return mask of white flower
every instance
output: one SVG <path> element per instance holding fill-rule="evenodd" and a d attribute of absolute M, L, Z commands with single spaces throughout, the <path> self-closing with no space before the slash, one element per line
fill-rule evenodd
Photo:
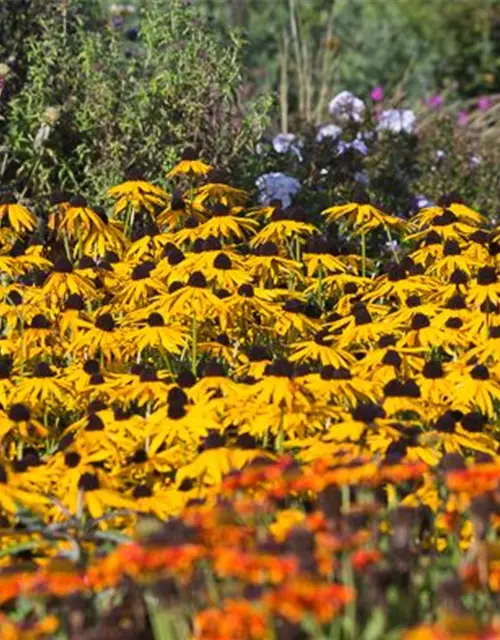
<path fill-rule="evenodd" d="M 33 144 L 34 149 L 39 150 L 43 146 L 50 136 L 51 130 L 52 132 L 52 127 L 47 123 L 42 123 L 37 132 L 34 139 Z"/>
<path fill-rule="evenodd" d="M 470 159 L 470 164 L 473 166 L 477 166 L 477 165 L 481 164 L 482 160 L 480 156 L 476 155 L 473 155 Z"/>
<path fill-rule="evenodd" d="M 341 128 L 333 124 L 327 124 L 329 125 L 324 125 L 319 128 L 317 133 L 316 140 L 319 143 L 326 139 L 336 140 L 340 138 L 342 132 Z"/>
<path fill-rule="evenodd" d="M 412 134 L 416 120 L 416 117 L 413 111 L 404 109 L 391 109 L 391 110 L 382 111 L 377 129 L 382 130 L 390 131 L 393 133 L 399 133 L 403 132 Z"/>
<path fill-rule="evenodd" d="M 294 178 L 280 172 L 264 174 L 258 178 L 255 183 L 259 191 L 259 199 L 262 204 L 268 204 L 271 200 L 278 199 L 281 201 L 283 208 L 290 206 L 292 202 L 292 198 L 301 188 L 300 182 Z"/>
<path fill-rule="evenodd" d="M 387 250 L 393 253 L 397 252 L 399 248 L 399 244 L 398 241 L 393 239 L 394 240 L 388 241 L 384 244 Z"/>
<path fill-rule="evenodd" d="M 361 134 L 358 134 L 355 139 L 351 142 L 347 142 L 341 141 L 338 142 L 337 153 L 339 156 L 349 149 L 353 149 L 357 151 L 362 155 L 368 155 L 368 148 Z"/>
<path fill-rule="evenodd" d="M 442 150 L 436 150 L 435 154 L 435 158 L 439 160 L 446 156 L 446 152 Z"/>
<path fill-rule="evenodd" d="M 432 206 L 433 202 L 426 197 L 426 196 L 419 194 L 415 196 L 414 195 L 413 201 L 415 208 L 418 210 L 428 207 Z"/>
<path fill-rule="evenodd" d="M 302 155 L 300 149 L 301 143 L 297 139 L 296 135 L 291 133 L 282 133 L 275 136 L 272 142 L 273 147 L 276 152 L 281 154 L 285 154 L 291 152 L 297 156 L 302 161 Z"/>
<path fill-rule="evenodd" d="M 328 109 L 330 114 L 341 120 L 347 121 L 351 119 L 357 122 L 361 121 L 363 112 L 365 111 L 365 105 L 363 101 L 355 96 L 350 91 L 342 91 L 330 101 Z"/>

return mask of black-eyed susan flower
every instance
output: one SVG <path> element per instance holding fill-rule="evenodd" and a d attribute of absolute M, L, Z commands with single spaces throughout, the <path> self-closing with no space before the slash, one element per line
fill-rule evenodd
<path fill-rule="evenodd" d="M 153 262 L 147 261 L 134 266 L 131 271 L 128 281 L 125 281 L 120 289 L 114 297 L 113 302 L 125 310 L 131 310 L 146 304 L 148 300 L 154 296 L 167 293 L 167 288 L 162 281 L 155 277 L 154 270 L 155 266 Z"/>
<path fill-rule="evenodd" d="M 11 435 L 25 439 L 27 441 L 32 441 L 48 435 L 48 430 L 38 421 L 32 418 L 31 412 L 28 406 L 20 402 L 13 402 L 10 406 L 7 412 L 1 416 L 0 423 L 0 437 L 2 441 L 9 435 Z"/>
<path fill-rule="evenodd" d="M 450 374 L 450 382 L 454 383 L 453 393 L 459 406 L 463 406 L 469 409 L 478 408 L 485 416 L 493 416 L 495 411 L 494 408 L 494 401 L 500 400 L 500 383 L 490 372 L 489 368 L 484 364 L 473 364 L 467 368 L 465 372 L 460 372 L 459 376 L 455 377 L 452 370 Z"/>
<path fill-rule="evenodd" d="M 470 286 L 467 298 L 468 303 L 477 307 L 487 302 L 492 303 L 496 305 L 500 303 L 500 285 L 495 268 L 492 266 L 484 266 L 478 269 L 475 282 Z"/>
<path fill-rule="evenodd" d="M 37 512 L 42 512 L 49 505 L 49 500 L 44 496 L 38 493 L 27 491 L 22 488 L 23 481 L 19 474 L 13 473 L 8 471 L 5 465 L 0 464 L 0 484 L 2 488 L 0 492 L 0 507 L 7 513 L 13 515 L 17 513 L 20 505 L 25 505 Z"/>
<path fill-rule="evenodd" d="M 250 273 L 264 285 L 268 284 L 273 285 L 280 281 L 286 280 L 293 277 L 299 280 L 302 278 L 300 263 L 281 254 L 277 246 L 274 242 L 269 241 L 255 247 L 252 253 L 247 260 L 247 266 Z M 284 253 L 284 249 L 280 250 Z"/>
<path fill-rule="evenodd" d="M 292 208 L 285 210 L 278 208 L 273 212 L 271 218 L 263 228 L 251 239 L 250 243 L 253 248 L 268 242 L 273 242 L 279 246 L 283 246 L 288 241 L 294 240 L 298 242 L 318 233 L 318 229 L 313 225 L 302 220 L 302 212 L 297 213 L 297 210 Z"/>
<path fill-rule="evenodd" d="M 206 176 L 206 183 L 199 186 L 196 191 L 194 203 L 204 205 L 208 202 L 212 201 L 219 202 L 227 206 L 243 205 L 249 198 L 249 194 L 245 190 L 232 187 L 228 182 L 227 176 L 221 170 L 213 169 Z"/>
<path fill-rule="evenodd" d="M 446 211 L 450 211 L 461 221 L 476 226 L 482 226 L 485 222 L 485 218 L 480 214 L 476 212 L 465 204 L 458 194 L 451 192 L 440 197 L 435 206 L 425 207 L 412 217 L 410 222 L 412 227 L 419 229 L 430 226 L 437 215 L 438 216 L 443 215 Z"/>
<path fill-rule="evenodd" d="M 242 285 L 247 284 L 252 282 L 252 277 L 246 272 L 244 263 L 236 256 L 223 252 L 210 252 L 211 262 L 205 266 L 201 266 L 200 261 L 196 261 L 196 267 L 202 271 L 210 284 L 219 289 L 224 289 L 233 290 Z"/>
<path fill-rule="evenodd" d="M 14 398 L 17 402 L 25 403 L 30 407 L 39 409 L 54 405 L 63 405 L 71 397 L 72 389 L 58 374 L 55 369 L 45 362 L 39 362 L 34 367 L 31 376 L 23 378 L 16 387 Z"/>
<path fill-rule="evenodd" d="M 307 387 L 312 391 L 314 396 L 319 396 L 329 403 L 332 409 L 334 409 L 333 413 L 327 410 L 330 415 L 330 419 L 336 414 L 335 407 L 342 410 L 347 406 L 351 407 L 356 405 L 360 401 L 370 401 L 374 402 L 376 398 L 376 386 L 370 380 L 364 379 L 354 373 L 350 367 L 344 366 L 335 367 L 329 364 L 321 368 L 319 374 L 314 373 L 305 377 L 304 382 Z"/>
<path fill-rule="evenodd" d="M 228 241 L 242 240 L 254 234 L 258 225 L 256 221 L 250 218 L 239 215 L 241 208 L 237 208 L 233 211 L 223 204 L 219 203 L 214 205 L 207 211 L 209 218 L 200 224 L 196 231 L 196 238 L 206 239 L 211 236 Z M 181 234 L 178 234 L 177 238 L 181 238 Z"/>
<path fill-rule="evenodd" d="M 431 320 L 426 314 L 417 311 L 413 314 L 409 323 L 409 330 L 403 335 L 398 344 L 404 347 L 416 348 L 421 347 L 427 349 L 434 346 L 436 347 L 441 346 L 446 342 L 446 333 L 444 329 L 434 327 Z"/>
<path fill-rule="evenodd" d="M 113 317 L 110 313 L 106 312 L 98 314 L 95 318 L 94 323 L 82 321 L 81 331 L 74 338 L 69 346 L 70 351 L 74 353 L 80 357 L 84 355 L 90 358 L 97 356 L 102 358 L 107 361 L 114 359 L 121 361 L 123 352 L 125 346 L 123 342 L 123 331 L 117 327 L 116 323 Z"/>
<path fill-rule="evenodd" d="M 61 256 L 54 264 L 51 272 L 45 281 L 43 286 L 40 291 L 40 298 L 44 298 L 49 306 L 56 305 L 69 296 L 69 295 L 76 294 L 87 300 L 93 300 L 96 294 L 96 289 L 90 279 L 74 271 L 72 263 L 65 256 Z"/>
<path fill-rule="evenodd" d="M 165 520 L 172 516 L 176 516 L 181 512 L 189 498 L 185 492 L 180 491 L 174 486 L 163 486 L 159 483 L 154 483 L 152 487 L 145 483 L 135 485 L 129 497 L 134 504 L 134 510 L 142 514 L 151 514 L 160 519 Z"/>
<path fill-rule="evenodd" d="M 47 223 L 48 228 L 54 233 L 58 235 L 60 225 L 65 212 L 69 204 L 72 194 L 67 191 L 54 191 L 49 196 L 49 213 Z"/>
<path fill-rule="evenodd" d="M 458 240 L 462 238 L 466 238 L 477 229 L 476 225 L 471 224 L 466 221 L 462 221 L 454 212 L 447 208 L 444 212 L 434 215 L 428 226 L 419 231 L 408 235 L 406 239 L 410 241 L 418 241 L 427 237 L 430 233 L 434 232 L 443 240 L 453 239 Z"/>
<path fill-rule="evenodd" d="M 202 176 L 207 174 L 212 170 L 211 166 L 198 159 L 198 155 L 195 149 L 191 147 L 188 147 L 182 152 L 181 159 L 167 175 L 170 178 L 181 175 L 192 176 Z"/>
<path fill-rule="evenodd" d="M 73 196 L 70 200 L 69 205 L 61 221 L 61 230 L 67 233 L 70 238 L 78 241 L 80 247 L 83 247 L 83 242 L 89 237 L 91 233 L 98 233 L 103 230 L 104 223 L 98 213 L 88 206 L 87 200 L 82 196 Z"/>
<path fill-rule="evenodd" d="M 140 353 L 146 350 L 158 350 L 160 354 L 171 355 L 179 355 L 184 347 L 187 345 L 187 332 L 180 323 L 166 322 L 162 314 L 158 312 L 152 312 L 146 318 L 136 325 L 126 329 L 128 339 L 128 343 L 133 350 L 133 353 Z"/>
<path fill-rule="evenodd" d="M 306 240 L 303 248 L 302 259 L 307 268 L 307 276 L 311 277 L 316 274 L 322 276 L 332 273 L 343 273 L 355 267 L 355 263 L 347 256 L 337 255 L 332 246 L 326 239 L 320 236 L 314 235 Z"/>
<path fill-rule="evenodd" d="M 120 217 L 129 206 L 138 211 L 144 208 L 153 214 L 157 208 L 162 206 L 168 199 L 167 193 L 159 187 L 146 180 L 142 174 L 136 170 L 129 170 L 126 175 L 124 182 L 108 189 L 108 197 L 115 199 L 114 211 L 116 216 Z"/>
<path fill-rule="evenodd" d="M 93 518 L 101 518 L 107 510 L 111 508 L 120 509 L 133 509 L 133 501 L 122 496 L 114 489 L 108 477 L 97 468 L 92 472 L 85 472 L 81 474 L 76 485 L 69 488 L 70 490 L 61 497 L 61 503 L 65 507 L 73 514 L 80 516 L 86 511 Z"/>
<path fill-rule="evenodd" d="M 201 319 L 219 313 L 223 308 L 221 302 L 217 297 L 207 286 L 207 282 L 205 277 L 200 271 L 196 271 L 190 274 L 187 284 L 178 283 L 179 286 L 170 285 L 169 293 L 161 298 L 161 307 L 169 314 L 176 315 L 180 317 L 196 317 Z"/>
<path fill-rule="evenodd" d="M 343 367 L 347 367 L 353 364 L 355 360 L 353 356 L 346 350 L 336 346 L 334 336 L 329 335 L 328 329 L 324 329 L 317 332 L 311 340 L 297 342 L 290 344 L 290 354 L 289 358 L 291 362 L 301 362 L 314 361 L 318 362 L 323 366 L 331 365 L 336 368 Z"/>
<path fill-rule="evenodd" d="M 340 336 L 338 340 L 338 346 L 345 347 L 351 343 L 369 343 L 377 340 L 385 333 L 389 333 L 393 327 L 388 323 L 378 322 L 373 319 L 371 314 L 365 305 L 361 303 L 357 303 L 352 310 L 352 314 L 345 318 L 342 318 L 331 323 L 330 326 L 332 333 L 339 332 Z"/>
<path fill-rule="evenodd" d="M 321 213 L 325 217 L 328 224 L 345 219 L 354 228 L 355 232 L 364 234 L 381 226 L 386 229 L 400 231 L 404 230 L 405 225 L 403 220 L 394 216 L 388 215 L 375 206 L 371 204 L 367 194 L 360 193 L 355 201 L 340 205 L 329 207 Z"/>
<path fill-rule="evenodd" d="M 420 390 L 422 398 L 427 402 L 440 406 L 449 404 L 454 395 L 452 387 L 449 380 L 447 379 L 448 367 L 437 360 L 429 360 L 424 364 L 420 373 L 415 376 L 416 381 Z"/>
<path fill-rule="evenodd" d="M 15 195 L 10 192 L 0 194 L 0 221 L 5 219 L 8 223 L 16 232 L 21 234 L 32 231 L 36 228 L 36 218 L 27 208 L 19 203 Z"/>

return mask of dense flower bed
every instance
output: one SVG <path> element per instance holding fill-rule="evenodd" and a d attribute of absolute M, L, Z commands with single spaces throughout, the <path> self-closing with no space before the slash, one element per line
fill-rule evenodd
<path fill-rule="evenodd" d="M 169 193 L 133 173 L 109 191 L 115 215 L 93 208 L 82 196 L 54 192 L 40 220 L 11 193 L 1 195 L 0 412 L 1 463 L 0 636 L 7 638 L 186 638 L 211 639 L 306 638 L 500 638 L 496 613 L 500 589 L 498 407 L 500 396 L 500 284 L 497 273 L 500 232 L 451 193 L 407 219 L 383 212 L 361 191 L 348 203 L 326 209 L 318 226 L 302 208 L 273 199 L 252 207 L 247 193 L 226 184 L 216 172 L 189 149 L 169 175 L 174 187 Z"/>

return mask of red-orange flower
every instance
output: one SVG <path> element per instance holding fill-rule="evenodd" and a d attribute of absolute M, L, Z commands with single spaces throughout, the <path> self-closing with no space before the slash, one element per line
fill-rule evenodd
<path fill-rule="evenodd" d="M 194 640 L 257 640 L 266 638 L 266 621 L 264 615 L 253 608 L 248 601 L 241 600 L 226 600 L 222 609 L 212 608 L 203 610 L 195 617 L 194 628 Z"/>

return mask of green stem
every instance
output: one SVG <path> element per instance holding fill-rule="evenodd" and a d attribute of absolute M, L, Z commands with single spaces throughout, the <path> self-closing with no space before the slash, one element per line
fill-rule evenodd
<path fill-rule="evenodd" d="M 385 229 L 389 244 L 394 257 L 396 263 L 399 263 L 399 258 L 395 249 L 393 248 L 392 243 L 393 240 L 391 232 L 389 228 L 390 227 L 385 227 Z"/>
<path fill-rule="evenodd" d="M 362 266 L 362 277 L 366 277 L 366 237 L 364 231 L 361 234 L 361 244 Z"/>
<path fill-rule="evenodd" d="M 321 263 L 319 263 L 318 274 L 318 286 L 317 291 L 318 301 L 321 309 L 324 310 L 323 291 L 323 268 Z"/>
<path fill-rule="evenodd" d="M 192 319 L 192 350 L 191 359 L 192 371 L 194 375 L 196 375 L 197 357 L 197 321 L 195 313 Z"/>
<path fill-rule="evenodd" d="M 280 422 L 279 425 L 278 432 L 276 440 L 276 451 L 280 456 L 283 451 L 284 435 L 284 410 L 285 409 L 281 408 Z"/>
<path fill-rule="evenodd" d="M 354 640 L 359 637 L 357 633 L 356 606 L 355 600 L 346 606 L 345 613 L 343 617 L 343 625 L 346 638 Z M 344 585 L 352 589 L 355 589 L 354 574 L 351 559 L 350 552 L 346 550 L 343 554 L 342 563 L 342 580 Z M 351 507 L 349 485 L 343 485 L 341 489 L 342 511 L 343 516 L 347 515 Z"/>
<path fill-rule="evenodd" d="M 64 246 L 67 258 L 71 261 L 72 259 L 71 251 L 68 238 L 66 231 L 63 231 L 63 238 Z"/>

